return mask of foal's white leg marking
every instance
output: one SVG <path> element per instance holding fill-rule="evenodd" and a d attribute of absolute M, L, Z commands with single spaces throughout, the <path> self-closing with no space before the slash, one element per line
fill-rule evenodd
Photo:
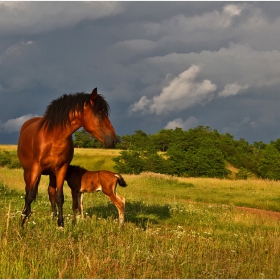
<path fill-rule="evenodd" d="M 80 215 L 81 213 L 81 218 L 84 219 L 83 210 L 83 197 L 84 193 L 82 191 L 81 194 L 80 192 L 78 196 L 79 198 L 79 207 L 81 212 Z"/>
<path fill-rule="evenodd" d="M 125 198 L 120 196 L 117 194 L 116 195 L 125 205 Z"/>
<path fill-rule="evenodd" d="M 124 225 L 124 221 L 125 207 L 125 198 L 116 194 L 116 197 L 123 203 L 123 207 L 121 208 L 116 207 L 118 208 L 119 216 L 119 223 L 121 227 Z"/>
<path fill-rule="evenodd" d="M 117 174 L 114 174 L 115 177 L 119 178 L 121 177 Z"/>
<path fill-rule="evenodd" d="M 95 191 L 97 192 L 98 191 L 102 191 L 102 186 L 100 185 Z"/>

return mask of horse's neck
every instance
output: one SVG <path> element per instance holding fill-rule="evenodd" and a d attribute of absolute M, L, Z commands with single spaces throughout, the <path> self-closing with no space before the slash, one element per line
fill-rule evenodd
<path fill-rule="evenodd" d="M 72 136 L 73 133 L 81 127 L 82 127 L 81 123 L 78 118 L 77 118 L 71 114 L 70 115 L 70 119 L 69 123 L 67 123 L 65 127 L 61 128 L 61 127 L 54 128 L 58 130 L 58 134 L 61 139 L 66 139 Z"/>
<path fill-rule="evenodd" d="M 82 127 L 81 119 L 78 113 L 74 114 L 71 111 L 69 115 L 69 120 L 70 120 L 69 124 L 67 124 L 66 128 L 67 132 L 65 132 L 71 135 L 77 130 Z"/>
<path fill-rule="evenodd" d="M 70 124 L 68 124 L 64 127 L 59 127 L 61 126 L 54 127 L 51 131 L 51 133 L 47 130 L 42 131 L 42 132 L 44 136 L 43 137 L 48 141 L 54 143 L 59 146 L 63 146 L 65 142 L 72 142 L 72 134 L 80 127 L 73 126 Z"/>

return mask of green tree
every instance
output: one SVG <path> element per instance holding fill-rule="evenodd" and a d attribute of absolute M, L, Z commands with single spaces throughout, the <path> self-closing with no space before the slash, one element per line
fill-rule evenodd
<path fill-rule="evenodd" d="M 117 164 L 113 167 L 115 168 L 117 172 L 127 174 L 140 174 L 144 169 L 144 160 L 142 156 L 140 151 L 130 150 L 132 151 L 122 151 L 120 152 L 120 156 L 113 158 L 113 161 Z"/>
<path fill-rule="evenodd" d="M 268 144 L 263 151 L 263 155 L 259 162 L 258 166 L 258 170 L 261 177 L 273 180 L 279 180 L 280 178 L 280 153 L 276 147 L 272 144 Z"/>
<path fill-rule="evenodd" d="M 146 133 L 141 130 L 136 130 L 134 134 L 130 135 L 123 135 L 121 138 L 121 142 L 119 146 L 120 147 L 123 149 L 128 150 L 141 150 L 145 149 L 150 145 L 150 141 L 149 137 Z"/>
<path fill-rule="evenodd" d="M 81 148 L 99 148 L 103 147 L 103 144 L 95 138 L 89 133 L 84 129 L 80 130 L 79 130 L 74 133 L 74 142 L 73 140 L 74 147 Z"/>
<path fill-rule="evenodd" d="M 166 129 L 162 129 L 164 130 L 161 130 L 157 133 L 150 136 L 150 140 L 153 144 L 156 150 L 164 152 L 168 149 L 170 144 L 171 138 L 171 131 Z"/>
<path fill-rule="evenodd" d="M 169 157 L 170 166 L 170 170 L 171 174 L 180 176 L 197 177 L 208 177 L 225 178 L 230 173 L 226 168 L 223 154 L 218 149 L 202 146 L 197 149 L 193 148 L 188 149 L 188 151 L 183 151 L 175 148 L 169 149 L 167 153 Z"/>
<path fill-rule="evenodd" d="M 280 152 L 280 138 L 276 139 L 278 140 L 273 141 L 269 142 Z"/>

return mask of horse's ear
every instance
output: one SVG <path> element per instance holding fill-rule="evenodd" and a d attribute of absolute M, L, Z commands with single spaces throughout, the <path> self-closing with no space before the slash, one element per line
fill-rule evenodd
<path fill-rule="evenodd" d="M 97 97 L 97 88 L 93 89 L 93 90 L 91 94 L 91 100 L 94 101 L 95 101 L 95 100 Z"/>

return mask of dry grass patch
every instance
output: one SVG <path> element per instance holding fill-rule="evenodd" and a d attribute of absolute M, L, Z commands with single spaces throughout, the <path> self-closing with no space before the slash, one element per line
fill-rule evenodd
<path fill-rule="evenodd" d="M 0 145 L 0 149 L 5 150 L 10 152 L 11 151 L 17 151 L 17 145 Z"/>

